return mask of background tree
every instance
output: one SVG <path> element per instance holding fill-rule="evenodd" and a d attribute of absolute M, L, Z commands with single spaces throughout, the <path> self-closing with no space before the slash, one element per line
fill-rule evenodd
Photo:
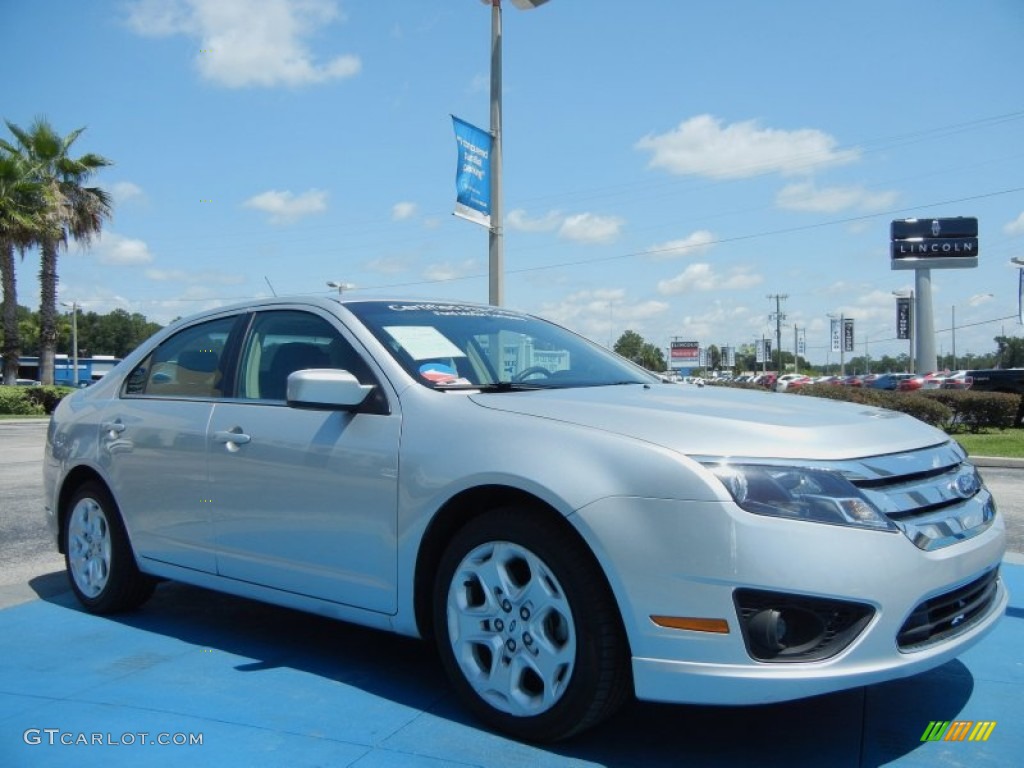
<path fill-rule="evenodd" d="M 143 341 L 161 328 L 159 324 L 148 321 L 141 313 L 130 313 L 123 309 L 116 309 L 109 313 L 102 315 L 92 312 L 81 313 L 78 320 L 79 353 L 83 356 L 85 351 L 92 355 L 112 355 L 122 359 Z"/>
<path fill-rule="evenodd" d="M 1001 335 L 994 339 L 997 345 L 997 363 L 1000 368 L 1007 368 L 1024 367 L 1024 338 Z"/>
<path fill-rule="evenodd" d="M 613 348 L 616 353 L 640 365 L 649 370 L 659 372 L 666 370 L 666 364 L 664 355 L 660 349 L 647 341 L 637 333 L 631 330 L 626 330 L 615 343 Z"/>
<path fill-rule="evenodd" d="M 3 347 L 3 365 L 2 384 L 15 385 L 22 346 L 19 324 L 14 253 L 16 249 L 24 256 L 24 251 L 31 243 L 40 223 L 38 218 L 40 187 L 31 178 L 30 169 L 19 155 L 0 149 L 0 279 L 3 291 L 2 322 L 4 340 Z"/>
<path fill-rule="evenodd" d="M 129 313 L 121 308 L 108 313 L 80 312 L 78 323 L 78 343 L 80 356 L 107 355 L 123 358 L 141 343 L 162 328 L 160 324 L 150 321 L 140 313 Z M 24 356 L 38 357 L 40 337 L 39 313 L 20 305 L 17 309 L 17 323 Z M 58 351 L 71 357 L 73 344 L 71 318 L 69 312 L 58 315 L 56 326 Z M 6 333 L 0 330 L 0 340 L 6 345 Z"/>
<path fill-rule="evenodd" d="M 760 370 L 760 365 L 756 363 L 756 352 L 753 344 L 747 343 L 738 346 L 735 353 L 736 370 L 740 372 Z"/>
<path fill-rule="evenodd" d="M 27 131 L 7 120 L 7 125 L 16 141 L 16 146 L 0 139 L 0 148 L 7 153 L 18 155 L 31 167 L 32 178 L 42 189 L 39 214 L 40 224 L 33 239 L 40 249 L 40 379 L 43 384 L 53 384 L 55 350 L 57 339 L 57 262 L 60 249 L 66 248 L 69 237 L 85 244 L 101 232 L 103 221 L 111 217 L 111 198 L 101 188 L 84 186 L 96 171 L 111 164 L 106 158 L 90 152 L 74 159 L 69 154 L 72 146 L 85 129 L 81 127 L 62 138 L 44 118 L 37 118 Z"/>
<path fill-rule="evenodd" d="M 705 355 L 706 363 L 705 371 L 712 372 L 718 370 L 721 363 L 721 352 L 718 346 L 712 344 L 707 347 Z"/>

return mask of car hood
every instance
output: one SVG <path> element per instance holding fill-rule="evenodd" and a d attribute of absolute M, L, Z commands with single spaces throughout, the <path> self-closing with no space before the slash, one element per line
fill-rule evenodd
<path fill-rule="evenodd" d="M 940 431 L 904 414 L 874 407 L 797 395 L 718 387 L 693 387 L 670 384 L 630 385 L 472 394 L 470 400 L 485 408 L 590 427 L 650 442 L 689 455 L 822 460 L 849 459 L 916 449 L 945 442 L 948 438 Z"/>

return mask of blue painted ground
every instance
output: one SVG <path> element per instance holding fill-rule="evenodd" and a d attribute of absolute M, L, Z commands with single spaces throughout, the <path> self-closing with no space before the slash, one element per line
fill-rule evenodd
<path fill-rule="evenodd" d="M 344 766 L 409 768 L 451 766 L 830 766 L 1019 766 L 1024 749 L 1024 566 L 1005 564 L 1002 572 L 1012 594 L 1008 614 L 995 633 L 958 660 L 914 678 L 782 705 L 718 708 L 634 703 L 611 722 L 568 743 L 542 748 L 516 743 L 480 729 L 454 701 L 431 649 L 422 643 L 185 586 L 164 584 L 141 612 L 116 619 L 93 617 L 78 610 L 69 593 L 53 586 L 63 575 L 44 576 L 32 585 L 47 597 L 0 611 L 0 768 L 42 768 L 46 766 Z M 919 742 L 931 720 L 985 720 L 998 722 L 988 742 Z M 160 745 L 141 742 L 181 738 L 201 733 L 202 745 Z M 122 743 L 63 745 L 80 734 Z"/>

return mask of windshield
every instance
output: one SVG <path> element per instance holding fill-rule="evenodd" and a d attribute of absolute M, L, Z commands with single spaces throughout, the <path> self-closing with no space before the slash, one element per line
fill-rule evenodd
<path fill-rule="evenodd" d="M 440 303 L 399 302 L 353 302 L 345 305 L 378 339 L 411 376 L 425 386 L 437 389 L 479 388 L 520 389 L 581 387 L 636 383 L 649 385 L 657 379 L 618 356 L 561 327 L 528 315 L 490 306 Z"/>

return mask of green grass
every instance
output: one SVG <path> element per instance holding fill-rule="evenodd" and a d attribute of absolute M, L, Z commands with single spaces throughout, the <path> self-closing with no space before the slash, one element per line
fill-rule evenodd
<path fill-rule="evenodd" d="M 1024 429 L 1016 429 L 994 430 L 980 434 L 970 434 L 962 433 L 953 435 L 971 455 L 1016 458 L 1024 458 Z"/>
<path fill-rule="evenodd" d="M 0 414 L 0 421 L 4 420 L 23 419 L 38 419 L 42 420 L 49 419 L 49 415 L 28 415 L 6 414 Z"/>

